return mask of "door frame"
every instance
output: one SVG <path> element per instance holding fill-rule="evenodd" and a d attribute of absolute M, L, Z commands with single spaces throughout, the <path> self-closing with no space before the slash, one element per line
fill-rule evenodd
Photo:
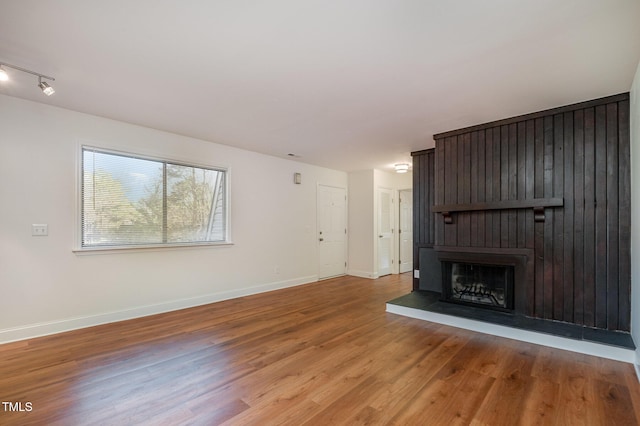
<path fill-rule="evenodd" d="M 316 263 L 318 280 L 328 279 L 337 276 L 343 276 L 347 274 L 348 266 L 348 188 L 340 186 L 320 183 L 316 183 L 316 210 L 315 233 L 314 233 L 316 252 Z M 320 187 L 330 188 L 342 190 L 344 191 L 345 199 L 344 217 L 345 231 L 343 257 L 345 266 L 342 274 L 335 275 L 324 277 L 320 277 L 320 242 L 319 238 L 320 206 Z"/>
<path fill-rule="evenodd" d="M 379 241 L 380 225 L 380 213 L 381 209 L 380 196 L 380 191 L 388 191 L 391 197 L 389 209 L 391 229 L 390 246 L 389 252 L 391 257 L 390 262 L 391 262 L 389 274 L 397 274 L 399 269 L 396 261 L 397 255 L 397 245 L 395 241 L 397 232 L 396 233 L 397 221 L 394 202 L 397 197 L 397 189 L 381 186 L 375 187 L 375 227 L 374 231 L 375 257 L 375 277 L 377 278 L 381 277 L 380 264 L 380 256 L 379 249 L 380 245 Z"/>
<path fill-rule="evenodd" d="M 397 225 L 398 229 L 397 238 L 398 246 L 396 255 L 398 260 L 397 265 L 397 269 L 396 273 L 401 274 L 401 266 L 400 262 L 401 258 L 402 233 L 400 232 L 402 224 L 401 221 L 401 194 L 403 192 L 409 192 L 413 195 L 413 188 L 404 188 L 397 191 L 398 209 L 398 218 Z M 405 272 L 410 272 L 413 268 L 413 218 L 410 223 L 411 225 L 412 233 L 411 237 L 412 241 L 412 245 L 410 255 L 411 263 L 412 265 L 410 271 Z M 413 201 L 411 204 L 412 217 L 413 215 Z"/>

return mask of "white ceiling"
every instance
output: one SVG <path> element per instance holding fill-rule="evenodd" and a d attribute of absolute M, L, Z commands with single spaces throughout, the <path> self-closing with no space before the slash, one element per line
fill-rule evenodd
<path fill-rule="evenodd" d="M 346 171 L 375 168 L 390 169 L 394 162 L 410 160 L 409 152 L 432 147 L 435 133 L 628 91 L 640 57 L 640 1 L 636 0 L 283 0 L 261 1 L 235 0 L 0 0 L 0 60 L 55 77 L 55 94 L 48 98 L 37 89 L 35 77 L 9 71 L 13 80 L 0 86 L 0 93 L 286 158 L 288 153 L 300 155 L 299 161 Z"/>

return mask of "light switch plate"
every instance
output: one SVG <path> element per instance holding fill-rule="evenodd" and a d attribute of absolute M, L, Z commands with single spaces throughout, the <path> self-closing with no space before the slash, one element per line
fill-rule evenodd
<path fill-rule="evenodd" d="M 48 234 L 48 225 L 46 224 L 32 224 L 32 236 L 47 236 Z"/>

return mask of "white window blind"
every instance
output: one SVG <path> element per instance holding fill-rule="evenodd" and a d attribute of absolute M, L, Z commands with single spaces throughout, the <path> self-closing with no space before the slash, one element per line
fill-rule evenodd
<path fill-rule="evenodd" d="M 104 247 L 215 243 L 226 241 L 227 235 L 226 217 L 225 170 L 154 160 L 121 153 L 116 153 L 83 146 L 82 159 L 81 208 L 82 248 Z"/>

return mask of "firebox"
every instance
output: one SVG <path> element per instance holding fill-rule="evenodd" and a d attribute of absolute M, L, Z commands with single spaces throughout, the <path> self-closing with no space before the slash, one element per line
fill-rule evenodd
<path fill-rule="evenodd" d="M 504 311 L 512 311 L 514 302 L 513 290 L 514 286 L 514 267 L 507 265 L 492 265 L 446 261 L 442 263 L 443 273 L 443 296 L 447 301 L 471 305 Z"/>

